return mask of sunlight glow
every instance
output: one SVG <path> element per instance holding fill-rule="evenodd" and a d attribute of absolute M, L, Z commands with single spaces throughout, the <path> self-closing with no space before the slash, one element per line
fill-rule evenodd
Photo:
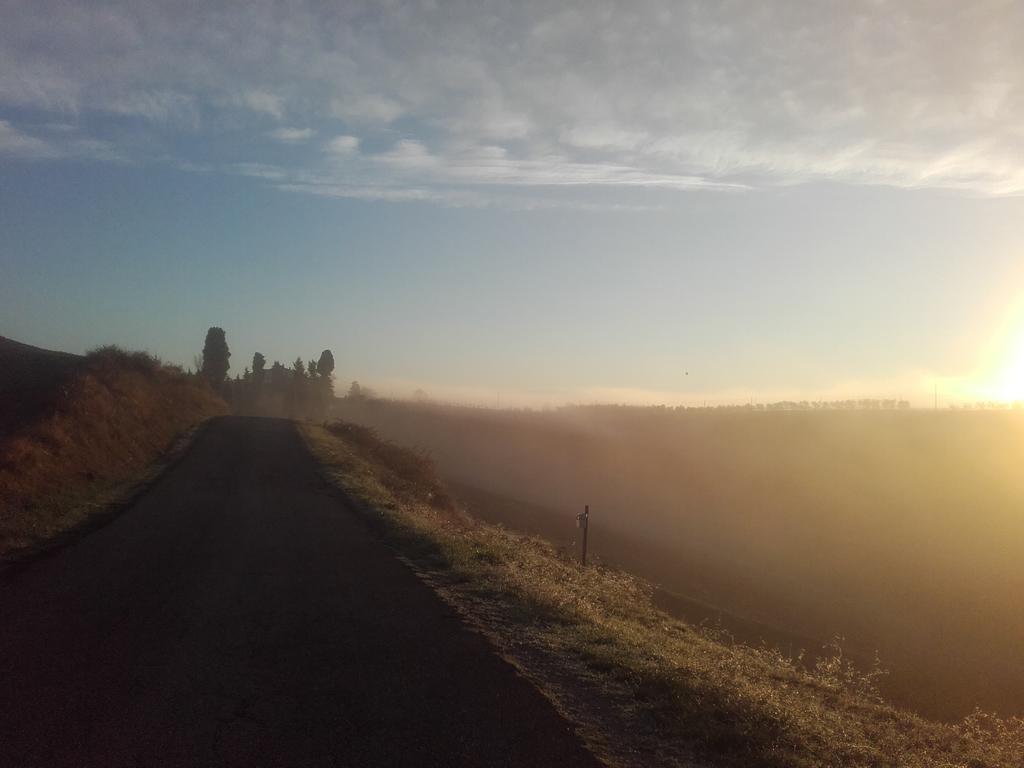
<path fill-rule="evenodd" d="M 979 384 L 974 390 L 976 395 L 988 401 L 1010 404 L 1024 401 L 1024 301 L 1019 301 L 1006 317 L 1001 330 L 996 336 L 985 357 L 988 361 L 983 369 L 984 373 L 977 378 Z"/>
<path fill-rule="evenodd" d="M 1003 364 L 996 374 L 992 389 L 992 395 L 995 400 L 1010 402 L 1024 400 L 1024 327 L 1020 327 L 1006 350 Z"/>

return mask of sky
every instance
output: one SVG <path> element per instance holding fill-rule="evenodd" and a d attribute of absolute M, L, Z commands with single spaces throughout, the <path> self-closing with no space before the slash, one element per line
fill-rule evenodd
<path fill-rule="evenodd" d="M 1024 3 L 991 1 L 693 2 L 209 2 L 0 0 L 0 335 L 73 353 L 112 342 L 190 366 L 210 325 L 224 327 L 238 374 L 257 352 L 285 362 L 333 349 L 338 375 L 401 397 L 420 387 L 435 397 L 502 405 L 555 405 L 565 402 L 708 403 L 897 396 L 925 406 L 938 386 L 943 402 L 1024 397 Z"/>

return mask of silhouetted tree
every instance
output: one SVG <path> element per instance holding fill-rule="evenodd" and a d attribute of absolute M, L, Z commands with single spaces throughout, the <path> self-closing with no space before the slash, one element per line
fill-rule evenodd
<path fill-rule="evenodd" d="M 271 389 L 277 393 L 281 393 L 285 391 L 287 380 L 287 373 L 285 367 L 278 361 L 274 361 L 269 373 L 269 384 Z"/>
<path fill-rule="evenodd" d="M 202 374 L 212 383 L 218 386 L 223 383 L 230 367 L 229 361 L 230 353 L 226 340 L 226 335 L 223 329 L 218 327 L 210 327 L 207 333 L 202 354 Z"/>
<path fill-rule="evenodd" d="M 301 418 L 306 412 L 306 373 L 305 366 L 300 356 L 293 363 L 287 401 L 288 415 L 292 418 Z"/>
<path fill-rule="evenodd" d="M 265 358 L 260 352 L 256 352 L 253 358 L 252 371 L 254 380 L 262 381 L 264 376 L 266 363 Z"/>
<path fill-rule="evenodd" d="M 335 368 L 335 362 L 331 350 L 326 349 L 321 352 L 317 366 L 320 377 L 325 378 L 329 381 Z"/>

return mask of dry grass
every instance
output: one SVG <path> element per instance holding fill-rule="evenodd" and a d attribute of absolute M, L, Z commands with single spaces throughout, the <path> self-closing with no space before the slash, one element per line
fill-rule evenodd
<path fill-rule="evenodd" d="M 602 568 L 583 569 L 544 542 L 471 520 L 439 499 L 439 487 L 426 459 L 377 440 L 369 431 L 348 426 L 304 427 L 304 435 L 333 481 L 364 508 L 398 550 L 424 570 L 441 595 L 455 604 L 582 726 L 584 734 L 597 752 L 613 763 L 736 766 L 903 766 L 936 768 L 953 766 L 1021 768 L 1024 751 L 1024 720 L 1003 720 L 979 713 L 956 725 L 933 723 L 884 705 L 874 692 L 871 677 L 857 672 L 838 651 L 811 669 L 772 650 L 733 644 L 726 635 L 673 620 L 652 605 L 650 585 L 626 574 Z"/>
<path fill-rule="evenodd" d="M 226 411 L 224 403 L 204 384 L 146 354 L 105 347 L 90 353 L 54 393 L 47 394 L 48 407 L 30 422 L 0 439 L 0 557 L 31 550 L 82 522 L 120 485 L 140 474 L 169 447 L 175 437 L 204 420 Z"/>

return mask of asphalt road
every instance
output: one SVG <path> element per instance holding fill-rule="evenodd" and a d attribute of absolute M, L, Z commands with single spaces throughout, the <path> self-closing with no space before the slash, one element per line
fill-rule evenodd
<path fill-rule="evenodd" d="M 570 726 L 539 693 L 424 586 L 322 482 L 291 423 L 279 420 L 226 418 L 210 424 L 184 458 L 122 516 L 70 546 L 17 571 L 0 574 L 0 766 L 597 766 Z"/>

